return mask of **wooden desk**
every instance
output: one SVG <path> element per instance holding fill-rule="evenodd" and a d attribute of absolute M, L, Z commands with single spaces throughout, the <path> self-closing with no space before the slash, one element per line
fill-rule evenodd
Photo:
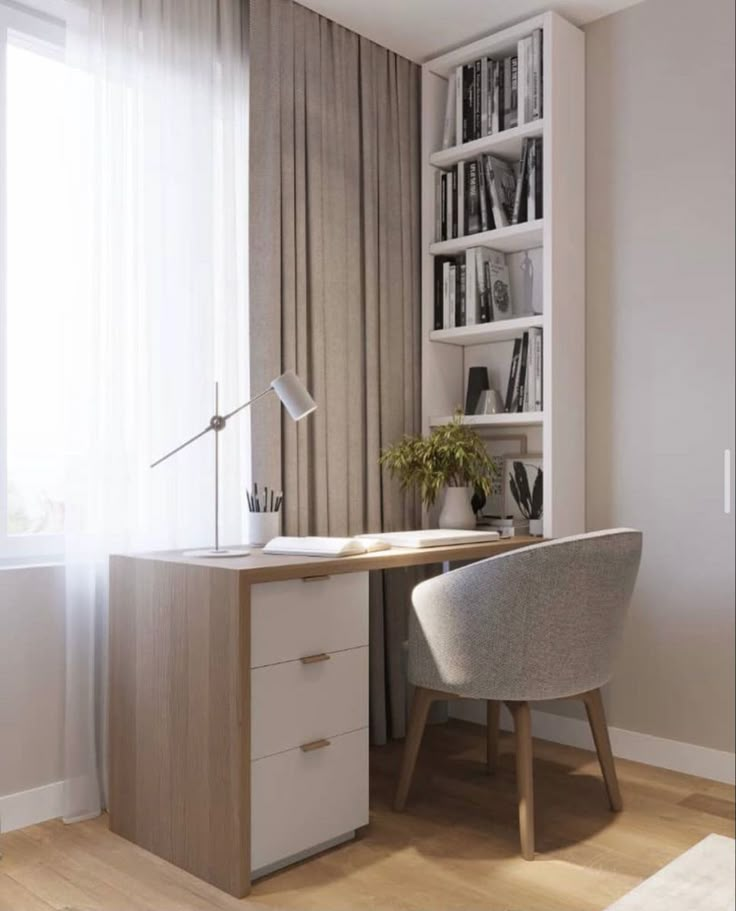
<path fill-rule="evenodd" d="M 368 571 L 482 559 L 540 541 L 533 538 L 514 538 L 481 544 L 425 549 L 397 549 L 339 559 L 267 556 L 256 550 L 251 556 L 231 559 L 190 559 L 176 552 L 110 557 L 109 802 L 111 830 L 239 898 L 249 894 L 252 870 L 263 873 L 354 835 L 354 829 L 368 822 Z"/>

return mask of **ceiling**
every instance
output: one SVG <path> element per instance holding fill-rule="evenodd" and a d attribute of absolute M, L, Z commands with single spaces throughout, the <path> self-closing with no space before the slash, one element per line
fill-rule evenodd
<path fill-rule="evenodd" d="M 540 12 L 555 10 L 578 26 L 637 3 L 641 0 L 522 0 L 299 0 L 303 5 L 416 62 L 422 62 L 446 51 Z"/>

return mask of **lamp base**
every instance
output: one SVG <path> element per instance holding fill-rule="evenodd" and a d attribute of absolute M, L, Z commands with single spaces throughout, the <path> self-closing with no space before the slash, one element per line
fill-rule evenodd
<path fill-rule="evenodd" d="M 231 558 L 236 557 L 247 556 L 250 554 L 250 550 L 246 548 L 236 548 L 208 548 L 183 551 L 183 556 L 187 557 L 202 558 L 222 558 L 227 557 Z"/>

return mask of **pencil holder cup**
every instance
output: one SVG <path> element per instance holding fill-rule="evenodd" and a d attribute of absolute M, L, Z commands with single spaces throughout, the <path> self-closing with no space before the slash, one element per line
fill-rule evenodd
<path fill-rule="evenodd" d="M 273 538 L 279 536 L 280 532 L 280 512 L 273 511 L 260 513 L 252 512 L 247 513 L 248 543 L 253 546 L 264 546 Z"/>

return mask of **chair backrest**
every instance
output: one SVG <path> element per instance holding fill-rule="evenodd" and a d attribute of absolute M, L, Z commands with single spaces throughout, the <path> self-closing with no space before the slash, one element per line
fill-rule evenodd
<path fill-rule="evenodd" d="M 640 563 L 642 532 L 630 529 L 615 529 L 545 542 L 472 564 L 421 583 L 413 590 L 409 642 L 409 680 L 416 685 L 477 698 L 527 701 L 560 698 L 597 688 L 609 680 Z"/>

